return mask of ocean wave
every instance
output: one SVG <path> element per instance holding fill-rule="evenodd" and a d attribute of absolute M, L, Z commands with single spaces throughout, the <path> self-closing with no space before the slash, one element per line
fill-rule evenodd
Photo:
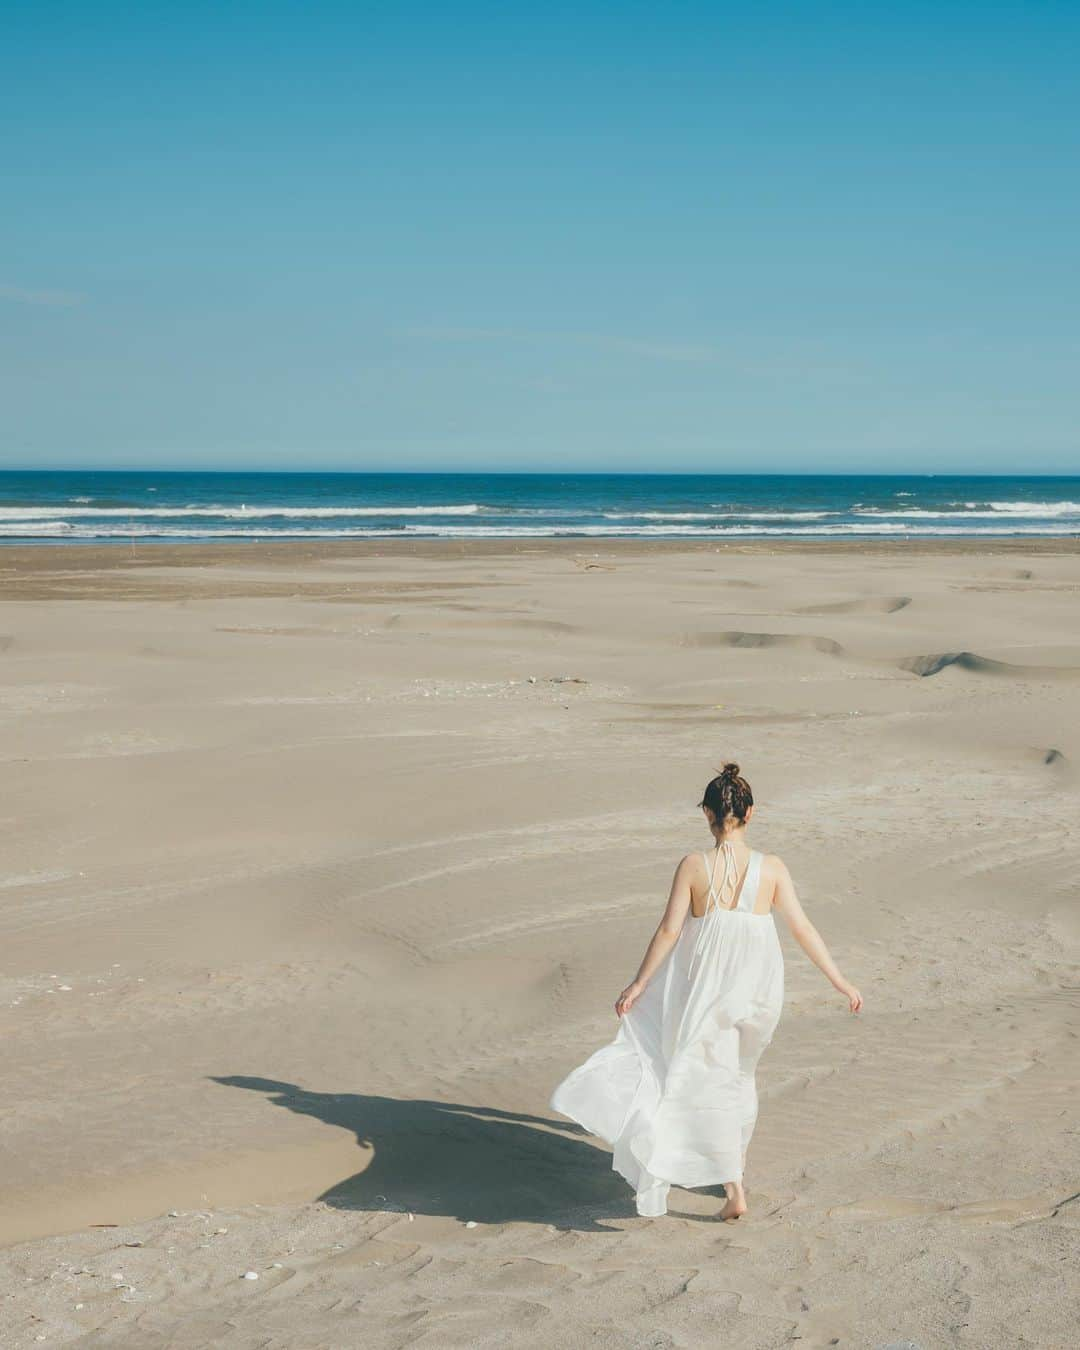
<path fill-rule="evenodd" d="M 72 505 L 0 506 L 0 533 L 13 533 L 15 525 L 30 525 L 29 534 L 51 523 L 59 533 L 83 524 L 90 528 L 119 521 L 118 534 L 160 532 L 151 522 L 197 520 L 251 524 L 267 522 L 267 532 L 283 535 L 288 521 L 409 520 L 422 521 L 479 516 L 499 519 L 496 535 L 528 531 L 528 521 L 546 522 L 535 527 L 541 535 L 569 530 L 605 532 L 621 527 L 590 526 L 589 520 L 633 523 L 627 532 L 638 535 L 654 525 L 687 525 L 696 531 L 762 525 L 832 521 L 845 532 L 895 523 L 899 530 L 916 521 L 954 521 L 961 522 L 1080 519 L 1080 501 L 948 503 L 939 508 L 855 504 L 846 508 L 741 510 L 721 503 L 715 510 L 609 510 L 571 506 L 560 508 L 484 505 L 477 503 L 369 506 L 201 505 L 166 506 Z"/>
<path fill-rule="evenodd" d="M 1063 501 L 1053 502 L 971 502 L 951 503 L 940 509 L 909 507 L 870 506 L 858 503 L 851 507 L 851 514 L 859 516 L 867 515 L 904 518 L 943 519 L 1000 519 L 1001 515 L 1035 519 L 1080 516 L 1080 502 Z"/>
<path fill-rule="evenodd" d="M 1035 513 L 1046 516 L 1072 514 L 1080 513 L 1080 502 L 1065 501 L 1049 502 L 1032 502 L 990 501 L 987 505 L 996 512 L 1005 513 L 1028 514 Z"/>
<path fill-rule="evenodd" d="M 325 519 L 354 517 L 437 516 L 473 515 L 483 510 L 479 503 L 449 505 L 296 507 L 276 506 L 261 506 L 257 507 L 216 505 L 172 507 L 120 507 L 64 506 L 0 507 L 0 521 L 93 518 L 163 519 L 192 517 L 196 518 L 248 520 L 280 518 L 285 519 Z"/>
<path fill-rule="evenodd" d="M 615 520 L 698 521 L 763 520 L 784 520 L 821 519 L 844 514 L 843 510 L 744 511 L 731 508 L 721 512 L 633 511 L 605 511 L 601 513 L 605 519 Z"/>
<path fill-rule="evenodd" d="M 869 509 L 852 510 L 852 515 L 894 519 L 902 521 L 924 519 L 971 521 L 983 520 L 990 521 L 1002 521 L 1003 513 L 990 510 L 967 510 L 961 511 L 933 510 L 917 508 L 889 510 Z M 1074 516 L 1080 519 L 1080 511 L 1073 513 L 1068 512 L 1048 513 L 1036 511 L 1026 512 L 1017 512 L 1008 513 L 1007 519 L 1027 519 L 1038 520 L 1068 518 Z"/>
<path fill-rule="evenodd" d="M 601 538 L 605 537 L 648 538 L 673 537 L 691 538 L 778 537 L 869 537 L 873 536 L 914 537 L 943 536 L 978 538 L 1025 535 L 1080 535 L 1079 527 L 1062 523 L 1045 525 L 1005 523 L 973 529 L 958 525 L 931 525 L 895 521 L 863 522 L 841 522 L 770 529 L 759 524 L 729 524 L 710 527 L 671 523 L 634 526 L 605 524 L 496 525 L 404 524 L 394 527 L 273 527 L 262 530 L 237 526 L 154 525 L 149 523 L 113 524 L 72 523 L 65 521 L 0 522 L 0 539 L 62 538 L 69 541 L 127 541 L 241 539 L 269 542 L 278 539 L 452 538 Z"/>
<path fill-rule="evenodd" d="M 45 534 L 63 535 L 71 531 L 72 527 L 67 521 L 59 520 L 55 521 L 45 520 L 34 522 L 17 522 L 0 520 L 0 538 L 9 537 L 40 537 Z"/>

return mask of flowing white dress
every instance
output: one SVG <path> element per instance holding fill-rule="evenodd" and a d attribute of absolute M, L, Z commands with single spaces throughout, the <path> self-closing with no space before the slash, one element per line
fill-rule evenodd
<path fill-rule="evenodd" d="M 730 908 L 717 895 L 714 862 L 705 910 L 698 918 L 689 913 L 674 947 L 619 1025 L 617 1036 L 571 1073 L 556 1088 L 549 1103 L 555 1111 L 574 1120 L 613 1147 L 613 1166 L 635 1190 L 637 1213 L 651 1218 L 665 1214 L 670 1185 L 696 1187 L 742 1180 L 745 1156 L 757 1118 L 756 1066 L 780 1019 L 784 993 L 783 956 L 771 911 L 754 914 L 763 855 L 753 850 L 735 901 L 735 864 L 732 846 L 725 840 L 716 857 L 725 856 L 720 893 L 732 892 Z"/>

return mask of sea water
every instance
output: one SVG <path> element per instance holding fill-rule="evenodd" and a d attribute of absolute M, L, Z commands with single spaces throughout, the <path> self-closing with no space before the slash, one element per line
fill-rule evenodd
<path fill-rule="evenodd" d="M 769 537 L 1068 536 L 1080 534 L 1080 477 L 774 475 L 231 473 L 187 472 L 0 472 L 0 542 L 270 540 L 274 539 L 619 537 L 736 539 Z"/>

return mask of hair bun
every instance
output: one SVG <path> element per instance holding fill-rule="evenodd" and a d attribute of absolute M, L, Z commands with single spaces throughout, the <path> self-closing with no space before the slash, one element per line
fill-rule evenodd
<path fill-rule="evenodd" d="M 753 796 L 749 783 L 740 776 L 738 764 L 732 760 L 723 764 L 722 769 L 710 781 L 699 805 L 711 812 L 710 823 L 722 825 L 733 819 L 741 824 L 746 822 L 748 813 L 753 804 Z"/>

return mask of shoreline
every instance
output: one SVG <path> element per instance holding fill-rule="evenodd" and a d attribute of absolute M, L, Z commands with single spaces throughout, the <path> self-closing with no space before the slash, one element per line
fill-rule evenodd
<path fill-rule="evenodd" d="M 77 543 L 4 541 L 0 546 L 0 573 L 38 561 L 52 571 L 67 566 L 126 566 L 135 561 L 143 565 L 188 563 L 207 565 L 234 562 L 245 556 L 284 563 L 307 560 L 385 557 L 445 559 L 478 556 L 561 555 L 604 551 L 620 556 L 720 553 L 748 555 L 807 553 L 837 556 L 866 553 L 883 556 L 1032 553 L 1067 556 L 1080 554 L 1080 533 L 1075 535 L 951 536 L 795 538 L 788 536 L 732 539 L 593 536 L 450 539 L 446 538 L 266 539 L 238 539 L 227 542 L 127 541 Z"/>

